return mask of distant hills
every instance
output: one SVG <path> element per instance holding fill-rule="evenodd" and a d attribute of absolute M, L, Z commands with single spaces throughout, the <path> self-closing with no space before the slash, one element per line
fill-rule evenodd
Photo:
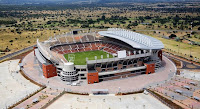
<path fill-rule="evenodd" d="M 200 1 L 200 0 L 102 0 L 99 2 L 106 2 L 104 3 L 113 2 L 174 2 L 177 1 L 175 2 L 179 1 L 181 2 L 182 1 Z"/>
<path fill-rule="evenodd" d="M 0 0 L 0 4 L 34 4 L 53 3 L 57 4 L 60 3 L 68 4 L 75 3 L 105 3 L 120 2 L 174 2 L 181 1 L 179 2 L 184 1 L 200 1 L 200 0 Z"/>

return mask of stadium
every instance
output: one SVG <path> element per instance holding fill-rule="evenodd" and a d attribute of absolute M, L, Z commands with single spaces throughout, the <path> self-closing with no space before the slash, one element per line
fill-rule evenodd
<path fill-rule="evenodd" d="M 59 76 L 61 80 L 71 83 L 75 82 L 77 83 L 81 81 L 87 81 L 88 84 L 98 83 L 99 82 L 117 79 L 131 77 L 144 74 L 148 75 L 154 73 L 161 67 L 162 57 L 162 51 L 161 49 L 165 47 L 162 42 L 152 37 L 134 32 L 128 30 L 117 28 L 110 28 L 105 31 L 93 32 L 89 32 L 85 33 L 81 30 L 75 30 L 69 33 L 61 34 L 50 38 L 42 43 L 37 40 L 37 47 L 34 47 L 34 54 L 40 67 L 43 72 L 43 77 L 50 78 L 55 76 Z"/>

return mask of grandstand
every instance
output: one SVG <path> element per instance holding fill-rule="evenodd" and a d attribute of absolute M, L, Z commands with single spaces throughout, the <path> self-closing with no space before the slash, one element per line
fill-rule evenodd
<path fill-rule="evenodd" d="M 88 84 L 98 83 L 97 82 L 110 80 L 115 79 L 130 77 L 143 74 L 150 74 L 155 72 L 161 65 L 162 57 L 162 53 L 161 49 L 164 48 L 162 42 L 149 36 L 144 35 L 127 30 L 115 28 L 110 28 L 106 31 L 95 32 L 76 34 L 72 33 L 78 33 L 78 31 L 59 35 L 54 37 L 49 38 L 49 40 L 42 42 L 37 41 L 37 48 L 35 48 L 34 53 L 43 71 L 43 75 L 47 78 L 56 76 L 60 76 L 63 81 L 71 82 L 78 81 L 82 81 L 87 80 Z M 74 54 L 76 57 L 69 57 L 69 54 Z M 92 55 L 95 51 L 100 53 L 96 54 Z M 100 54 L 104 52 L 107 54 Z"/>
<path fill-rule="evenodd" d="M 0 101 L 0 108 L 7 108 L 12 105 L 29 95 L 36 91 L 40 89 L 40 87 L 36 85 L 35 85 L 26 79 L 19 73 L 19 69 L 18 65 L 19 63 L 19 59 L 17 60 L 6 61 L 2 63 L 0 63 L 1 72 L 0 75 L 0 94 L 1 94 Z"/>

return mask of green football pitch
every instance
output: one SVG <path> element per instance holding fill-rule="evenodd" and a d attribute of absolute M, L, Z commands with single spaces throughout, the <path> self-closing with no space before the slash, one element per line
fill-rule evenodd
<path fill-rule="evenodd" d="M 101 59 L 101 56 L 102 54 L 104 59 L 107 58 L 107 54 L 109 53 L 107 53 L 103 51 L 88 51 L 84 52 L 78 52 L 69 54 L 65 54 L 64 57 L 67 58 L 65 59 L 69 61 L 68 55 L 70 57 L 74 57 L 74 64 L 77 65 L 86 65 L 86 58 L 88 58 L 88 60 L 95 60 L 95 56 L 97 56 L 97 59 Z M 110 58 L 114 57 L 110 54 L 109 54 L 109 58 Z"/>

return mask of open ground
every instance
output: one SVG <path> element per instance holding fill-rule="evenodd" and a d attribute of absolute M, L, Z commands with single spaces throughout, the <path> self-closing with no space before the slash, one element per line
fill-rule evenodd
<path fill-rule="evenodd" d="M 151 109 L 168 109 L 170 108 L 163 104 L 152 96 L 150 95 L 146 95 L 142 93 L 140 94 L 129 95 L 121 96 L 103 95 L 97 96 L 86 96 L 82 95 L 66 94 L 64 95 L 47 108 L 48 109 L 53 109 L 57 108 L 62 109 L 70 109 L 68 108 L 77 109 L 117 109 L 140 109 L 144 108 Z"/>

